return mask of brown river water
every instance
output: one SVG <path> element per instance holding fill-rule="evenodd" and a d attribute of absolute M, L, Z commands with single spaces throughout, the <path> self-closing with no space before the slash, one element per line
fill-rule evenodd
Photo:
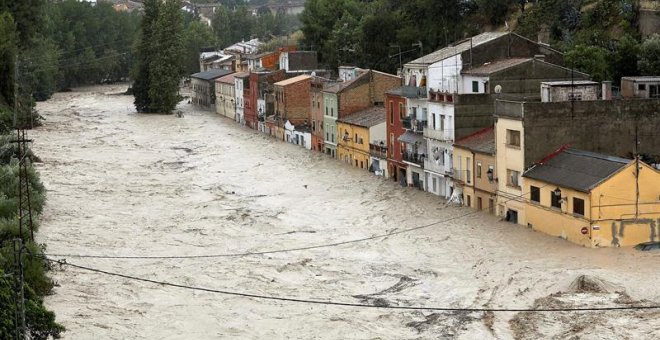
<path fill-rule="evenodd" d="M 49 194 L 38 237 L 55 259 L 110 272 L 195 287 L 260 295 L 374 305 L 473 308 L 591 307 L 659 304 L 660 300 L 660 253 L 643 253 L 630 249 L 588 249 L 508 223 L 483 213 L 472 213 L 468 208 L 446 207 L 445 202 L 424 192 L 402 187 L 321 155 L 258 134 L 212 112 L 199 111 L 184 102 L 179 106 L 185 117 L 135 114 L 131 96 L 118 95 L 126 86 L 87 87 L 60 94 L 37 106 L 45 124 L 30 133 L 35 151 L 44 162 L 37 165 Z M 51 274 L 58 285 L 45 302 L 67 329 L 64 339 L 509 339 L 513 338 L 660 339 L 660 310 L 544 313 L 483 312 L 448 312 L 336 306 L 260 299 L 160 285 L 58 265 Z M 243 253 L 312 246 L 363 238 L 433 223 L 430 227 L 361 242 L 314 249 L 248 256 L 172 259 L 106 259 L 63 256 L 69 254 L 128 256 L 174 256 Z M 590 287 L 575 287 L 580 276 L 587 275 Z"/>

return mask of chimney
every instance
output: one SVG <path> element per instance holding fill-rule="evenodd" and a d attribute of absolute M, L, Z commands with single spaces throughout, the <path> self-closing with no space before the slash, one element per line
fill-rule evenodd
<path fill-rule="evenodd" d="M 549 45 L 550 37 L 550 31 L 547 25 L 543 24 L 542 24 L 540 28 L 540 30 L 538 34 L 538 43 L 542 45 Z"/>
<path fill-rule="evenodd" d="M 602 84 L 602 100 L 612 100 L 612 81 L 603 81 Z"/>
<path fill-rule="evenodd" d="M 545 57 L 547 57 L 543 54 L 536 54 L 538 55 L 534 55 L 534 59 L 536 60 L 545 61 Z"/>

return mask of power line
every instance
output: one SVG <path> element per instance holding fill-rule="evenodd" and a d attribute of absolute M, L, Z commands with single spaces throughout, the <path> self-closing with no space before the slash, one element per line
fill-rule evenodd
<path fill-rule="evenodd" d="M 476 214 L 480 213 L 479 209 L 471 212 L 457 216 L 427 224 L 414 227 L 377 235 L 355 239 L 324 244 L 298 247 L 274 250 L 270 250 L 253 252 L 229 253 L 219 254 L 195 255 L 163 256 L 128 256 L 73 254 L 44 254 L 45 256 L 62 257 L 87 258 L 106 259 L 187 259 L 210 258 L 233 257 L 241 257 L 263 255 L 326 248 L 334 247 L 348 244 L 359 243 L 401 234 L 428 228 L 444 223 L 456 220 Z M 503 203 L 522 197 L 529 193 L 524 193 L 504 201 Z M 550 184 L 545 184 L 542 188 Z"/>
<path fill-rule="evenodd" d="M 47 261 L 64 266 L 68 266 L 91 272 L 137 281 L 191 290 L 208 292 L 226 295 L 242 297 L 263 300 L 272 300 L 276 301 L 322 305 L 328 305 L 345 307 L 368 308 L 402 310 L 423 310 L 453 312 L 568 312 L 591 311 L 643 310 L 660 309 L 660 305 L 638 306 L 585 307 L 569 308 L 540 308 L 536 309 L 520 308 L 459 308 L 443 307 L 421 306 L 402 306 L 376 305 L 357 303 L 342 302 L 329 300 L 296 298 L 265 295 L 224 290 L 192 286 L 150 279 L 124 274 L 102 270 L 57 260 L 46 259 Z"/>

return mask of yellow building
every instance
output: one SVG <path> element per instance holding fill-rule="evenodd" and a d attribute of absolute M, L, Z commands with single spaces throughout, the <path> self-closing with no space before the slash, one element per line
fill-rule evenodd
<path fill-rule="evenodd" d="M 587 247 L 610 247 L 633 246 L 644 242 L 660 240 L 660 172 L 643 162 L 604 155 L 568 148 L 563 148 L 545 158 L 541 163 L 534 166 L 523 174 L 526 203 L 525 216 L 529 227 L 553 236 L 557 236 Z"/>
<path fill-rule="evenodd" d="M 338 135 L 337 154 L 339 160 L 346 163 L 362 169 L 371 169 L 370 144 L 374 145 L 385 140 L 386 130 L 386 115 L 384 107 L 380 106 L 374 106 L 337 120 L 337 131 Z"/>
<path fill-rule="evenodd" d="M 454 144 L 453 159 L 452 160 L 454 167 L 452 171 L 455 186 L 458 190 L 462 190 L 463 200 L 463 205 L 480 210 L 488 211 L 494 215 L 497 185 L 494 179 L 496 170 L 495 167 L 495 138 L 494 127 L 488 127 L 458 140 Z"/>

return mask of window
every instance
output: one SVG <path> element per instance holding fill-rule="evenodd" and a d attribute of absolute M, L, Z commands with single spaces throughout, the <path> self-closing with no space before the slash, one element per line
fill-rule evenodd
<path fill-rule="evenodd" d="M 399 114 L 400 118 L 404 118 L 405 116 L 405 109 L 403 103 L 399 103 Z"/>
<path fill-rule="evenodd" d="M 440 115 L 440 130 L 443 131 L 444 131 L 445 127 L 445 115 Z"/>
<path fill-rule="evenodd" d="M 432 188 L 433 192 L 436 192 L 437 191 L 436 187 L 437 189 L 437 180 L 434 176 L 432 179 Z"/>
<path fill-rule="evenodd" d="M 394 135 L 392 132 L 390 135 L 390 142 L 388 147 L 391 156 L 394 156 Z"/>
<path fill-rule="evenodd" d="M 471 183 L 471 158 L 467 157 L 466 158 L 466 183 L 469 184 Z"/>
<path fill-rule="evenodd" d="M 582 93 L 572 92 L 568 94 L 568 100 L 573 101 L 581 101 L 582 99 Z"/>
<path fill-rule="evenodd" d="M 390 124 L 393 124 L 394 120 L 394 106 L 393 101 L 390 101 L 389 105 L 390 119 Z"/>
<path fill-rule="evenodd" d="M 325 114 L 327 117 L 328 113 L 328 107 L 326 107 L 325 110 Z"/>
<path fill-rule="evenodd" d="M 335 135 L 333 132 L 331 135 L 331 142 L 335 143 L 333 142 L 335 142 Z"/>
<path fill-rule="evenodd" d="M 471 207 L 471 196 L 469 195 L 467 195 L 466 206 Z"/>
<path fill-rule="evenodd" d="M 573 198 L 573 213 L 576 215 L 584 216 L 584 200 L 577 198 Z"/>
<path fill-rule="evenodd" d="M 355 135 L 354 141 L 355 143 L 359 143 L 358 136 L 356 132 Z"/>
<path fill-rule="evenodd" d="M 646 89 L 646 84 L 638 84 L 638 90 L 641 91 L 645 91 Z"/>
<path fill-rule="evenodd" d="M 507 129 L 507 145 L 510 146 L 520 147 L 520 131 Z"/>
<path fill-rule="evenodd" d="M 530 200 L 533 202 L 540 203 L 540 187 L 530 186 Z"/>
<path fill-rule="evenodd" d="M 515 187 L 519 187 L 519 173 L 518 171 L 510 170 L 507 169 L 507 185 L 510 186 Z"/>
<path fill-rule="evenodd" d="M 476 171 L 476 176 L 477 178 L 481 178 L 482 176 L 482 164 L 481 162 L 477 162 Z"/>
<path fill-rule="evenodd" d="M 478 93 L 479 91 L 479 85 L 478 81 L 472 81 L 472 92 L 474 93 Z"/>
<path fill-rule="evenodd" d="M 551 205 L 552 207 L 561 209 L 561 199 L 560 195 L 555 195 L 554 191 L 552 191 L 550 192 L 551 198 Z"/>
<path fill-rule="evenodd" d="M 432 120 L 431 124 L 433 125 L 429 126 L 433 129 L 436 129 L 437 126 L 436 119 L 437 118 L 435 114 L 432 114 Z"/>
<path fill-rule="evenodd" d="M 334 108 L 331 108 L 330 110 L 331 116 L 335 117 L 334 116 Z"/>
<path fill-rule="evenodd" d="M 312 128 L 313 132 L 316 132 L 316 121 L 314 120 L 312 120 Z"/>
<path fill-rule="evenodd" d="M 331 139 L 329 138 L 329 134 L 330 133 L 326 132 L 326 140 L 327 140 Z"/>

